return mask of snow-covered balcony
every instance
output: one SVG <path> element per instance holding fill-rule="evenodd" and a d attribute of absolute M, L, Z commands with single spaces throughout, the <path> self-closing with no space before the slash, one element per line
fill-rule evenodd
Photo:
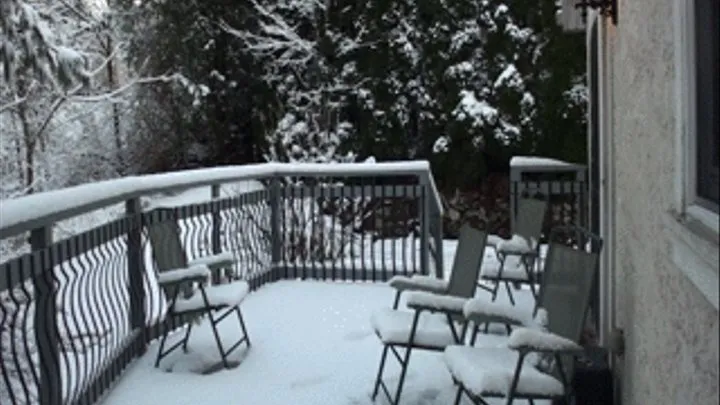
<path fill-rule="evenodd" d="M 187 260 L 222 252 L 234 260 L 232 278 L 247 281 L 253 289 L 284 279 L 307 279 L 381 282 L 396 274 L 442 274 L 442 206 L 427 162 L 336 164 L 266 164 L 130 177 L 37 194 L 3 202 L 0 214 L 3 262 L 0 268 L 1 330 L 0 403 L 22 404 L 95 403 L 123 374 L 123 370 L 148 349 L 157 351 L 152 344 L 163 329 L 167 311 L 167 298 L 159 287 L 157 274 L 163 270 L 154 254 L 165 249 L 163 240 L 153 240 L 153 230 L 164 224 L 174 224 Z M 267 307 L 266 321 L 248 321 L 249 329 L 257 333 L 258 352 L 262 352 L 262 331 L 249 323 L 272 325 L 274 313 L 282 312 L 281 297 L 276 308 Z M 182 328 L 189 319 L 172 319 L 168 327 Z"/>
<path fill-rule="evenodd" d="M 370 334 L 369 319 L 372 310 L 392 305 L 392 291 L 382 282 L 397 274 L 427 274 L 444 277 L 454 251 L 452 242 L 443 243 L 441 200 L 427 162 L 340 164 L 271 164 L 216 168 L 125 178 L 32 195 L 5 202 L 0 207 L 0 232 L 2 256 L 0 267 L 0 403 L 53 405 L 66 404 L 90 404 L 106 398 L 110 404 L 161 404 L 206 403 L 281 404 L 366 403 L 381 345 Z M 242 305 L 253 346 L 249 351 L 241 350 L 233 360 L 237 367 L 201 376 L 219 362 L 206 323 L 201 320 L 190 342 L 188 355 L 179 351 L 164 359 L 157 369 L 152 366 L 158 347 L 157 338 L 167 326 L 178 331 L 194 319 L 167 319 L 167 298 L 158 285 L 159 264 L 154 254 L 164 248 L 150 235 L 155 226 L 175 223 L 187 260 L 222 252 L 234 259 L 232 278 L 247 281 L 253 291 Z M 436 355 L 418 354 L 410 371 L 407 395 L 409 403 L 446 404 L 453 386 Z M 226 337 L 237 333 L 234 324 L 219 330 Z"/>

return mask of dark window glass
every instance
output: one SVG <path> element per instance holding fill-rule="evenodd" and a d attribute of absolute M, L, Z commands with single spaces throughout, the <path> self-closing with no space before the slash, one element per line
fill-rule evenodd
<path fill-rule="evenodd" d="M 696 58 L 697 80 L 696 84 L 697 98 L 697 186 L 696 191 L 703 204 L 718 213 L 720 142 L 720 67 L 718 46 L 720 48 L 720 0 L 695 0 Z"/>

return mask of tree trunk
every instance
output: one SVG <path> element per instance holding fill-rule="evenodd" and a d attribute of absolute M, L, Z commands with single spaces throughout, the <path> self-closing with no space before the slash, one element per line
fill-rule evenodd
<path fill-rule="evenodd" d="M 23 143 L 25 148 L 24 165 L 24 177 L 25 194 L 31 194 L 34 192 L 35 174 L 34 162 L 35 158 L 34 154 L 36 143 L 36 137 L 31 128 L 28 118 L 28 113 L 25 102 L 18 105 L 18 115 L 21 123 L 23 136 Z M 22 80 L 18 80 L 18 93 L 21 97 L 26 95 L 26 90 L 24 82 Z"/>
<path fill-rule="evenodd" d="M 125 172 L 125 164 L 123 143 L 121 131 L 120 115 L 120 111 L 117 103 L 112 103 L 112 115 L 113 131 L 116 149 L 116 171 L 122 176 Z M 106 67 L 110 92 L 111 91 L 117 88 L 117 81 L 114 62 L 114 58 L 110 58 Z M 107 35 L 105 47 L 105 57 L 111 57 L 113 50 L 113 39 L 111 35 Z"/>

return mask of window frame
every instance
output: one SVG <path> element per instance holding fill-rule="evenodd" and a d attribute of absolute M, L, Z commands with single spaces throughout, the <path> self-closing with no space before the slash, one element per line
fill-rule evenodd
<path fill-rule="evenodd" d="M 676 159 L 675 212 L 682 216 L 689 216 L 705 225 L 715 233 L 719 233 L 718 221 L 720 217 L 710 201 L 704 199 L 698 195 L 698 178 L 697 174 L 699 165 L 698 152 L 698 135 L 697 84 L 695 25 L 695 11 L 696 0 L 677 0 L 675 4 L 676 10 L 675 24 L 676 28 L 676 72 L 678 77 L 676 84 Z"/>
<path fill-rule="evenodd" d="M 720 277 L 717 265 L 719 260 L 718 249 L 719 230 L 720 226 L 718 213 L 708 201 L 699 196 L 698 187 L 699 150 L 698 145 L 698 101 L 697 84 L 695 8 L 698 0 L 675 0 L 673 21 L 675 38 L 674 45 L 676 76 L 674 92 L 675 96 L 676 115 L 674 204 L 668 215 L 663 219 L 670 236 L 672 247 L 672 260 L 677 268 L 706 298 L 716 309 L 720 309 Z"/>
<path fill-rule="evenodd" d="M 717 164 L 718 154 L 718 124 L 714 119 L 718 115 L 718 78 L 720 74 L 718 70 L 718 46 L 720 46 L 718 25 L 712 23 L 719 20 L 718 10 L 719 0 L 693 0 L 693 11 L 695 15 L 693 27 L 695 36 L 692 43 L 695 60 L 694 66 L 695 98 L 696 102 L 695 109 L 696 116 L 693 137 L 695 141 L 695 178 L 691 184 L 694 188 L 696 199 L 695 203 L 718 214 L 718 183 L 719 172 Z M 697 13 L 698 8 L 704 11 L 701 15 Z M 698 144 L 705 145 L 701 148 L 697 148 Z M 706 177 L 700 174 L 707 173 Z M 708 143 L 713 145 L 705 147 Z"/>

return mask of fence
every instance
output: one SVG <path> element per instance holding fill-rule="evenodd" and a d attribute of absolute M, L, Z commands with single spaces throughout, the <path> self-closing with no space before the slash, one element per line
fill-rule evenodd
<path fill-rule="evenodd" d="M 575 225 L 585 227 L 588 221 L 588 195 L 587 170 L 585 166 L 542 157 L 514 156 L 510 162 L 510 209 L 511 229 L 514 229 L 514 222 L 517 215 L 518 198 L 527 197 L 544 199 L 548 201 L 548 209 L 543 228 L 543 237 L 547 237 L 552 229 L 559 226 Z"/>
<path fill-rule="evenodd" d="M 587 193 L 587 183 L 582 180 L 550 181 L 539 181 L 525 180 L 512 182 L 510 186 L 510 219 L 513 224 L 517 213 L 517 199 L 522 198 L 536 198 L 548 201 L 548 207 L 543 226 L 542 239 L 546 239 L 553 228 L 571 225 L 575 225 L 583 227 L 587 226 L 587 206 L 588 202 Z"/>
<path fill-rule="evenodd" d="M 223 251 L 232 253 L 237 262 L 234 276 L 248 281 L 253 288 L 283 278 L 312 278 L 326 280 L 383 281 L 396 274 L 434 273 L 442 277 L 442 209 L 427 162 L 401 162 L 383 164 L 291 165 L 273 164 L 210 169 L 127 178 L 39 194 L 5 202 L 0 212 L 0 238 L 6 240 L 29 234 L 30 252 L 0 264 L 0 403 L 27 404 L 90 404 L 100 399 L 164 327 L 178 328 L 184 320 L 163 322 L 167 305 L 157 285 L 148 228 L 169 220 L 179 223 L 180 237 L 189 259 Z M 57 242 L 52 240 L 53 225 L 62 220 L 124 201 L 125 215 Z M 211 190 L 206 201 L 185 201 L 180 204 L 158 204 L 156 198 L 143 208 L 151 194 L 206 186 Z M 223 184 L 253 179 L 262 187 L 222 197 Z"/>

